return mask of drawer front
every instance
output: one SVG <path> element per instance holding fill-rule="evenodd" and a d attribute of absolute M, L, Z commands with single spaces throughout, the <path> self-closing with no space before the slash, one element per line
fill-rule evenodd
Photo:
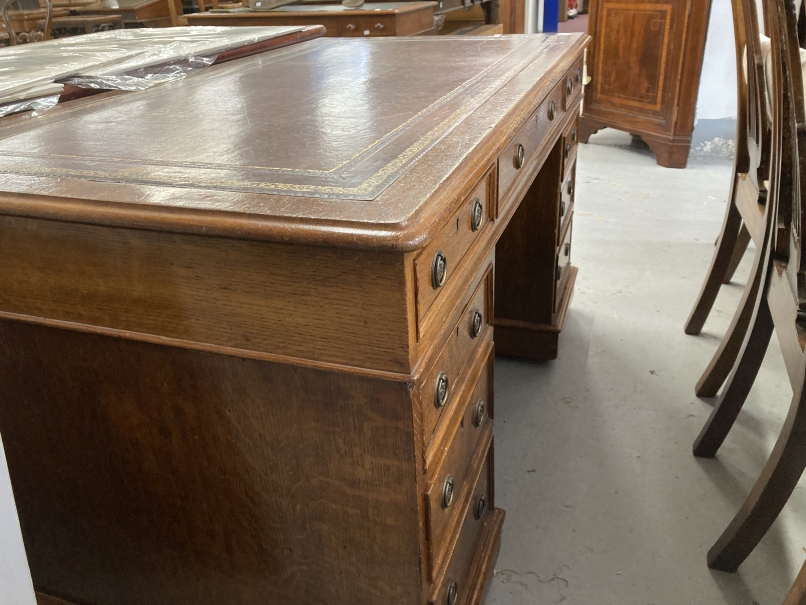
<path fill-rule="evenodd" d="M 348 17 L 350 16 L 339 19 L 339 35 L 342 37 L 370 37 L 395 36 L 395 19 L 391 16 L 367 17 Z"/>
<path fill-rule="evenodd" d="M 425 373 L 419 387 L 423 421 L 423 443 L 429 444 L 438 421 L 445 410 L 454 405 L 454 401 L 466 379 L 466 368 L 475 351 L 489 340 L 487 327 L 491 325 L 493 282 L 492 264 L 485 269 L 486 274 L 462 312 L 458 321 L 453 328 L 446 343 L 431 368 Z"/>
<path fill-rule="evenodd" d="M 555 276 L 557 284 L 554 307 L 556 312 L 561 291 L 562 292 L 569 273 L 570 264 L 572 228 L 572 222 L 569 221 L 561 244 L 557 253 L 557 272 Z"/>
<path fill-rule="evenodd" d="M 485 236 L 492 227 L 490 201 L 490 182 L 491 174 L 487 173 L 461 205 L 431 244 L 424 248 L 415 261 L 418 323 L 422 325 L 424 319 L 437 299 L 461 271 L 463 258 L 475 241 Z"/>
<path fill-rule="evenodd" d="M 548 134 L 555 125 L 562 120 L 564 113 L 563 97 L 565 86 L 564 82 L 560 82 L 542 103 L 514 138 L 510 146 L 506 148 L 498 158 L 499 176 L 499 205 L 505 202 L 505 197 L 518 181 L 524 178 L 533 177 L 537 169 L 536 163 L 538 150 L 541 144 L 545 142 Z"/>
<path fill-rule="evenodd" d="M 565 175 L 576 160 L 578 146 L 579 130 L 579 115 L 577 114 L 576 118 L 572 120 L 563 135 L 563 172 Z"/>
<path fill-rule="evenodd" d="M 564 88 L 564 109 L 568 109 L 574 105 L 583 92 L 584 64 L 584 58 L 580 57 L 566 74 Z"/>
<path fill-rule="evenodd" d="M 576 179 L 576 166 L 574 162 L 571 166 L 561 186 L 561 196 L 559 216 L 558 237 L 561 237 L 567 227 L 567 225 L 573 215 L 575 195 Z"/>
<path fill-rule="evenodd" d="M 489 519 L 494 506 L 491 474 L 492 470 L 492 442 L 485 456 L 484 461 L 468 502 L 464 510 L 464 519 L 449 562 L 443 573 L 433 587 L 430 605 L 465 605 L 474 579 L 468 577 L 473 561 L 476 556 L 485 524 Z M 449 593 L 456 594 L 449 601 Z"/>
<path fill-rule="evenodd" d="M 428 552 L 430 579 L 432 580 L 445 559 L 450 529 L 458 523 L 461 512 L 461 498 L 466 493 L 471 479 L 471 465 L 482 443 L 487 441 L 492 430 L 492 374 L 494 367 L 494 355 L 492 351 L 475 375 L 475 387 L 467 398 L 465 408 L 458 424 L 440 453 L 445 455 L 436 461 L 434 472 L 427 469 L 429 477 L 426 495 L 428 510 L 427 534 L 429 547 Z M 448 500 L 448 488 L 451 492 Z"/>

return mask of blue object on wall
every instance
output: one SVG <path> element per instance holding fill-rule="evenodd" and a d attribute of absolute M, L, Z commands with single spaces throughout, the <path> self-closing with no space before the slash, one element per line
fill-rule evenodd
<path fill-rule="evenodd" d="M 545 0 L 543 3 L 543 27 L 542 31 L 546 33 L 555 33 L 558 31 L 559 13 L 559 6 L 560 2 L 557 0 Z"/>

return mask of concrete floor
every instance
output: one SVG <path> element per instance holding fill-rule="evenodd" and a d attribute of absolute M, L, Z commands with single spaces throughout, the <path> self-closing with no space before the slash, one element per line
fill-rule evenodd
<path fill-rule="evenodd" d="M 731 168 L 727 163 L 693 163 L 684 171 L 657 167 L 649 150 L 626 134 L 605 129 L 580 148 L 572 259 L 580 271 L 558 361 L 540 364 L 499 358 L 496 369 L 496 503 L 507 511 L 501 550 L 487 604 L 492 605 L 538 605 L 563 602 L 567 605 L 780 605 L 806 555 L 806 492 L 799 486 L 776 524 L 736 574 L 709 571 L 705 562 L 706 552 L 741 505 L 764 464 L 782 424 L 791 395 L 776 339 L 739 421 L 715 460 L 694 459 L 690 447 L 710 412 L 712 402 L 696 399 L 692 388 L 714 352 L 736 308 L 751 261 L 749 253 L 733 283 L 724 289 L 701 337 L 686 336 L 681 329 L 707 270 L 725 209 Z"/>

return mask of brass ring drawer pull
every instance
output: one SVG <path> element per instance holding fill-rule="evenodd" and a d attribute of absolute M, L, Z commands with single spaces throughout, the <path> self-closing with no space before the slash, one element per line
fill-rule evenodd
<path fill-rule="evenodd" d="M 567 187 L 567 189 L 568 195 L 573 195 L 574 191 L 574 181 L 569 181 Z"/>
<path fill-rule="evenodd" d="M 471 329 L 470 334 L 472 338 L 476 338 L 480 333 L 482 328 L 483 322 L 483 317 L 480 311 L 476 309 L 473 311 L 471 325 Z"/>
<path fill-rule="evenodd" d="M 562 272 L 562 268 L 558 263 L 556 273 L 556 279 L 558 282 L 561 278 Z"/>
<path fill-rule="evenodd" d="M 570 242 L 567 242 L 564 247 L 565 255 L 566 256 L 570 256 L 571 244 Z"/>
<path fill-rule="evenodd" d="M 577 142 L 577 138 L 578 134 L 577 131 L 577 127 L 574 127 L 571 132 L 571 141 L 573 142 Z"/>
<path fill-rule="evenodd" d="M 445 480 L 443 487 L 441 505 L 443 509 L 449 508 L 452 502 L 454 493 L 454 480 L 452 476 L 448 475 Z"/>
<path fill-rule="evenodd" d="M 549 105 L 548 113 L 548 117 L 551 122 L 555 119 L 557 111 L 556 104 L 557 103 L 553 100 L 552 100 Z"/>
<path fill-rule="evenodd" d="M 567 142 L 566 141 L 564 154 L 566 159 L 570 156 L 571 149 L 571 145 L 570 142 Z"/>
<path fill-rule="evenodd" d="M 447 260 L 444 254 L 440 249 L 435 254 L 432 263 L 432 288 L 437 289 L 443 286 L 446 280 L 447 272 Z"/>
<path fill-rule="evenodd" d="M 476 503 L 475 516 L 476 520 L 481 520 L 481 519 L 486 511 L 487 504 L 485 495 L 481 495 Z"/>
<path fill-rule="evenodd" d="M 514 160 L 514 164 L 516 169 L 521 169 L 524 163 L 525 157 L 525 150 L 523 144 L 517 144 L 516 151 Z"/>
<path fill-rule="evenodd" d="M 472 206 L 471 211 L 471 228 L 473 232 L 477 231 L 480 227 L 483 221 L 483 205 L 478 197 L 476 198 Z"/>
<path fill-rule="evenodd" d="M 474 417 L 474 424 L 476 427 L 480 427 L 484 420 L 485 416 L 485 403 L 483 399 L 480 399 L 476 405 Z"/>
<path fill-rule="evenodd" d="M 375 25 L 375 29 L 379 31 L 381 31 L 385 29 L 385 28 L 384 24 L 380 23 L 376 23 Z"/>
<path fill-rule="evenodd" d="M 445 605 L 456 605 L 458 598 L 458 585 L 456 581 L 452 580 L 449 585 L 446 594 L 446 598 Z"/>
<path fill-rule="evenodd" d="M 567 95 L 569 96 L 572 94 L 573 90 L 573 81 L 570 77 L 567 80 Z"/>
<path fill-rule="evenodd" d="M 449 391 L 449 380 L 447 374 L 444 372 L 440 372 L 437 377 L 434 390 L 434 401 L 435 407 L 440 408 L 444 406 L 447 400 Z"/>
<path fill-rule="evenodd" d="M 345 27 L 346 31 L 351 32 L 355 31 L 356 27 L 354 24 L 350 23 L 348 23 Z"/>
<path fill-rule="evenodd" d="M 566 205 L 565 201 L 561 201 L 561 216 L 564 216 L 566 212 Z"/>
<path fill-rule="evenodd" d="M 582 77 L 582 70 L 579 66 L 575 71 L 575 79 L 577 83 L 581 83 Z"/>

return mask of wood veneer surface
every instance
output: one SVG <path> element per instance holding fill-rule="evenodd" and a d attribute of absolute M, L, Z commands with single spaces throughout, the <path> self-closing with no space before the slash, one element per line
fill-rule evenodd
<path fill-rule="evenodd" d="M 37 120 L 0 125 L 0 214 L 16 214 L 149 228 L 364 247 L 417 248 L 432 237 L 456 205 L 452 187 L 464 182 L 482 165 L 489 165 L 502 142 L 526 120 L 536 101 L 545 96 L 587 43 L 584 35 L 519 36 L 472 39 L 455 38 L 350 40 L 320 39 L 206 70 L 203 74 L 139 94 L 100 99 L 74 107 L 63 107 Z"/>

